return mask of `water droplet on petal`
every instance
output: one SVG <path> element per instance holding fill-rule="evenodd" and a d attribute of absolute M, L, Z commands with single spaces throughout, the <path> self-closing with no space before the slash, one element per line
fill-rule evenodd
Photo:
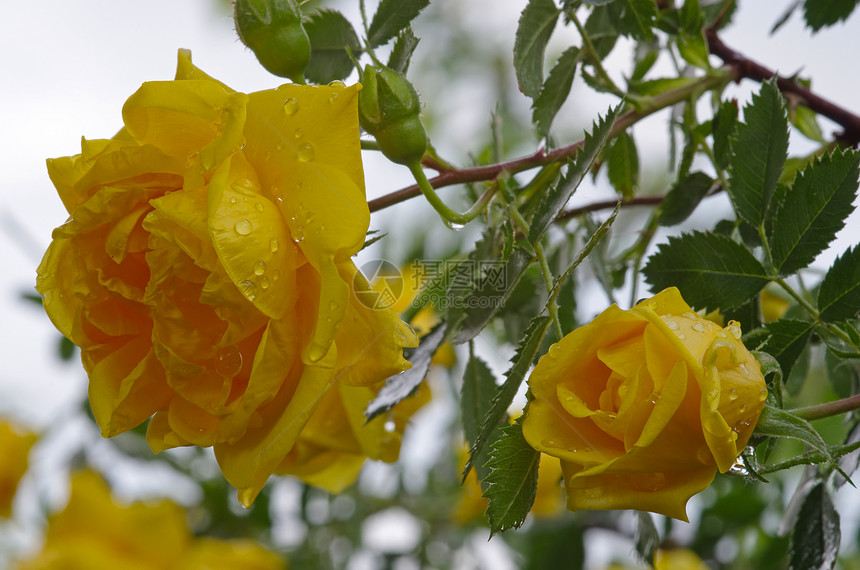
<path fill-rule="evenodd" d="M 266 264 L 262 261 L 257 261 L 254 267 L 254 271 L 255 275 L 259 276 L 264 274 L 266 269 Z"/>
<path fill-rule="evenodd" d="M 334 103 L 337 99 L 338 97 L 338 93 L 332 93 L 329 95 L 329 99 L 330 103 Z"/>
<path fill-rule="evenodd" d="M 329 81 L 328 86 L 337 89 L 341 89 L 345 88 L 345 84 L 343 81 L 339 80 L 334 80 L 330 82 Z"/>
<path fill-rule="evenodd" d="M 252 225 L 250 221 L 246 219 L 242 219 L 235 223 L 234 228 L 237 234 L 242 235 L 249 235 L 252 231 Z"/>
<path fill-rule="evenodd" d="M 249 280 L 244 281 L 239 283 L 238 287 L 249 300 L 252 301 L 256 298 L 257 294 L 257 286 L 253 282 Z"/>
<path fill-rule="evenodd" d="M 690 311 L 686 311 L 688 312 L 683 313 L 682 317 L 683 317 L 690 320 L 698 320 L 699 316 L 695 313 Z"/>
<path fill-rule="evenodd" d="M 686 335 L 682 334 L 678 334 L 677 337 L 680 340 L 685 340 L 687 338 Z"/>
<path fill-rule="evenodd" d="M 337 310 L 339 306 L 337 302 L 333 301 L 332 300 L 329 304 L 329 308 L 331 311 L 335 311 Z"/>
<path fill-rule="evenodd" d="M 234 196 L 230 198 L 230 203 L 233 204 L 237 203 L 238 199 Z"/>
<path fill-rule="evenodd" d="M 287 115 L 293 115 L 299 110 L 299 106 L 296 98 L 292 97 L 287 99 L 284 103 L 284 110 Z"/>
<path fill-rule="evenodd" d="M 699 332 L 701 333 L 706 331 L 705 327 L 702 323 L 698 322 L 696 322 L 691 326 L 692 330 Z"/>
<path fill-rule="evenodd" d="M 270 285 L 270 281 L 267 277 L 263 276 L 260 280 L 260 287 L 264 290 L 268 289 Z"/>
<path fill-rule="evenodd" d="M 666 324 L 669 329 L 675 331 L 675 330 L 679 330 L 680 326 L 678 322 L 671 320 L 665 320 Z"/>
<path fill-rule="evenodd" d="M 327 347 L 321 345 L 315 342 L 313 342 L 308 350 L 308 360 L 312 363 L 317 362 L 324 358 L 328 351 Z"/>
<path fill-rule="evenodd" d="M 276 149 L 279 150 L 279 151 L 284 149 L 285 145 L 284 141 L 282 140 L 277 143 L 276 144 Z"/>
<path fill-rule="evenodd" d="M 294 138 L 298 139 L 302 137 L 303 135 L 304 134 L 302 129 L 301 128 L 297 128 L 294 132 Z"/>
<path fill-rule="evenodd" d="M 384 424 L 383 428 L 386 433 L 392 433 L 395 431 L 396 427 L 394 420 L 390 419 L 388 419 Z"/>
<path fill-rule="evenodd" d="M 257 187 L 250 179 L 246 178 L 241 178 L 234 181 L 231 186 L 232 189 L 244 195 L 249 196 L 257 196 Z"/>
<path fill-rule="evenodd" d="M 242 355 L 236 346 L 220 348 L 216 353 L 214 361 L 214 367 L 216 372 L 220 375 L 226 378 L 231 378 L 237 375 L 241 371 L 243 360 Z"/>
<path fill-rule="evenodd" d="M 272 253 L 274 253 L 278 251 L 279 247 L 279 242 L 277 238 L 274 237 L 270 239 L 269 244 L 269 248 Z"/>
<path fill-rule="evenodd" d="M 738 397 L 737 390 L 736 388 L 732 388 L 729 392 L 729 396 L 728 396 L 730 401 L 736 401 Z"/>
<path fill-rule="evenodd" d="M 297 152 L 299 159 L 304 162 L 309 162 L 314 158 L 315 152 L 313 146 L 309 143 L 304 143 L 298 147 Z"/>
<path fill-rule="evenodd" d="M 280 275 L 280 271 L 278 270 L 274 270 L 272 276 L 272 280 L 276 282 L 279 279 Z"/>
<path fill-rule="evenodd" d="M 258 202 L 255 204 L 255 208 L 258 212 L 262 213 L 264 211 L 264 207 L 262 203 Z"/>

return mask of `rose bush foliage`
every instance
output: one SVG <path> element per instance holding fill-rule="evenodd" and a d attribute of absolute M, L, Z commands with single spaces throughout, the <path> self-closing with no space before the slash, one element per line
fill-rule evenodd
<path fill-rule="evenodd" d="M 522 423 L 523 435 L 532 447 L 561 460 L 568 509 L 633 509 L 655 512 L 686 521 L 686 503 L 690 497 L 708 487 L 718 471 L 727 472 L 748 442 L 768 394 L 758 363 L 741 342 L 739 325 L 731 321 L 725 329 L 693 312 L 673 287 L 625 311 L 613 305 L 588 324 L 567 335 L 541 358 L 528 380 L 532 398 Z"/>
<path fill-rule="evenodd" d="M 357 95 L 360 85 L 307 86 L 290 84 L 252 94 L 237 93 L 192 65 L 189 52 L 180 51 L 176 80 L 146 82 L 123 106 L 124 127 L 110 140 L 82 140 L 82 154 L 47 161 L 49 173 L 71 218 L 57 229 L 38 271 L 37 286 L 52 322 L 82 350 L 92 410 L 104 436 L 111 437 L 150 419 L 146 438 L 155 451 L 182 445 L 212 446 L 224 474 L 247 506 L 290 452 L 311 415 L 334 385 L 374 391 L 384 379 L 409 367 L 401 349 L 417 344 L 415 333 L 390 310 L 372 310 L 359 302 L 354 289 L 370 287 L 350 259 L 363 245 L 369 222 L 360 154 Z"/>

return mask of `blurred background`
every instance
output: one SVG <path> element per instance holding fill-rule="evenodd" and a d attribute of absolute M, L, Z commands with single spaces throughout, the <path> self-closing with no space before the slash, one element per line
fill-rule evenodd
<path fill-rule="evenodd" d="M 86 380 L 76 350 L 64 343 L 34 298 L 35 269 L 55 229 L 67 216 L 46 173 L 45 159 L 80 152 L 80 138 L 110 138 L 121 126 L 121 106 L 143 81 L 174 77 L 177 48 L 191 49 L 197 67 L 244 93 L 274 87 L 282 81 L 264 70 L 234 34 L 230 3 L 220 0 L 153 0 L 135 3 L 104 0 L 6 2 L 0 28 L 0 70 L 3 76 L 0 116 L 0 414 L 44 435 L 22 485 L 16 522 L 0 521 L 0 551 L 5 555 L 39 547 L 43 512 L 64 504 L 68 468 L 85 455 L 88 463 L 102 467 L 118 495 L 128 498 L 168 496 L 188 507 L 198 504 L 207 492 L 164 462 L 148 462 L 137 441 L 103 442 L 85 412 Z M 524 2 L 434 0 L 414 24 L 420 41 L 409 75 L 422 97 L 429 136 L 443 157 L 465 166 L 489 145 L 492 110 L 500 116 L 507 159 L 533 152 L 538 144 L 530 120 L 530 101 L 517 90 L 511 62 L 516 23 Z M 410 491 L 418 495 L 433 477 L 427 473 L 449 449 L 440 437 L 456 419 L 452 389 L 457 373 L 433 383 L 439 398 L 421 414 L 406 440 L 396 478 L 388 466 L 368 465 L 360 483 L 376 500 L 359 506 L 351 494 L 335 500 L 281 479 L 269 495 L 281 514 L 273 522 L 273 545 L 290 551 L 309 539 L 318 541 L 355 568 L 375 568 L 392 553 L 412 552 L 419 539 L 430 545 L 430 558 L 461 568 L 514 568 L 517 556 L 498 538 L 488 542 L 486 528 L 461 533 L 460 549 L 432 537 L 432 521 L 420 520 L 394 502 L 396 479 L 413 481 Z M 730 46 L 784 74 L 813 78 L 812 90 L 855 112 L 860 112 L 857 94 L 860 73 L 850 55 L 860 51 L 857 16 L 811 37 L 797 13 L 772 36 L 767 32 L 791 2 L 743 2 L 722 39 Z M 434 212 L 418 198 L 372 215 L 371 228 L 396 235 L 362 252 L 357 263 L 382 257 L 402 265 L 417 251 L 426 259 L 440 258 L 471 244 L 477 235 L 469 227 L 456 233 L 443 226 Z M 667 114 L 658 115 L 634 127 L 643 172 L 642 193 L 664 193 L 669 181 Z M 560 145 L 575 141 L 614 100 L 588 90 L 577 76 L 571 98 L 556 118 L 553 137 Z M 412 183 L 408 172 L 371 153 L 364 154 L 369 200 Z M 630 539 L 607 532 L 585 562 L 598 569 L 617 559 L 633 561 Z M 345 544 L 308 526 L 307 517 L 295 516 L 300 508 L 313 524 L 336 521 L 361 527 L 362 542 Z M 610 303 L 598 285 L 583 282 L 578 303 L 579 319 L 589 319 Z M 831 248 L 816 263 L 822 267 L 860 238 L 860 217 L 856 212 Z M 500 373 L 513 349 L 482 334 L 475 349 Z M 731 212 L 725 196 L 716 196 L 685 223 L 703 228 Z M 843 536 L 856 536 L 858 521 L 856 489 L 848 489 L 837 505 L 843 516 Z M 220 476 L 209 455 L 178 449 L 176 457 L 189 462 L 201 478 Z M 621 41 L 606 64 L 611 75 L 619 80 L 631 69 L 630 46 Z M 576 193 L 570 205 L 582 205 L 611 196 L 611 189 L 599 178 Z M 577 37 L 559 28 L 549 45 L 549 64 Z M 354 23 L 359 22 L 357 2 L 332 0 L 309 5 L 339 9 Z M 634 239 L 636 211 L 617 224 L 613 242 Z M 744 82 L 730 88 L 742 104 L 758 86 Z M 791 154 L 807 154 L 814 145 L 793 133 Z M 443 190 L 443 198 L 456 205 L 460 189 Z M 237 504 L 227 503 L 229 517 L 244 517 Z M 422 566 L 401 561 L 399 570 Z M 821 121 L 826 136 L 835 128 Z M 775 487 L 773 500 L 783 497 Z"/>

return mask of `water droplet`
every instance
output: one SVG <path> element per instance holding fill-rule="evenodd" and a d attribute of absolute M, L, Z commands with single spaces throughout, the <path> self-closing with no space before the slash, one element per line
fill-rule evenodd
<path fill-rule="evenodd" d="M 766 388 L 762 388 L 759 395 L 760 401 L 762 401 L 766 400 L 768 393 L 767 389 Z"/>
<path fill-rule="evenodd" d="M 696 322 L 691 326 L 692 330 L 699 332 L 701 333 L 706 331 L 705 327 L 702 323 L 698 322 Z"/>
<path fill-rule="evenodd" d="M 234 196 L 230 198 L 230 203 L 233 204 L 237 203 L 238 199 Z"/>
<path fill-rule="evenodd" d="M 339 306 L 337 302 L 333 301 L 332 300 L 329 304 L 329 308 L 331 311 L 335 311 L 337 310 Z"/>
<path fill-rule="evenodd" d="M 547 439 L 542 440 L 541 445 L 545 447 L 554 448 L 559 447 L 559 446 L 558 442 L 553 439 L 549 438 L 545 438 Z"/>
<path fill-rule="evenodd" d="M 680 326 L 678 322 L 672 320 L 668 320 L 667 319 L 666 324 L 669 329 L 674 331 L 679 330 Z"/>
<path fill-rule="evenodd" d="M 728 397 L 730 401 L 736 401 L 738 397 L 737 390 L 736 388 L 732 388 L 729 392 L 729 396 Z"/>
<path fill-rule="evenodd" d="M 338 97 L 338 93 L 332 93 L 329 95 L 329 99 L 330 103 L 334 103 L 337 99 Z"/>
<path fill-rule="evenodd" d="M 465 226 L 465 224 L 463 224 L 452 222 L 448 220 L 444 220 L 445 225 L 450 229 L 456 231 L 462 230 Z"/>
<path fill-rule="evenodd" d="M 287 99 L 284 103 L 284 110 L 287 115 L 293 115 L 299 110 L 299 106 L 296 98 L 292 97 Z"/>
<path fill-rule="evenodd" d="M 250 221 L 246 219 L 242 219 L 235 223 L 234 228 L 237 234 L 242 235 L 249 235 L 252 231 L 253 227 Z"/>
<path fill-rule="evenodd" d="M 302 129 L 301 128 L 297 128 L 294 132 L 294 138 L 298 139 L 302 137 L 303 135 L 304 134 Z"/>
<path fill-rule="evenodd" d="M 383 428 L 386 433 L 392 433 L 395 431 L 396 427 L 394 420 L 390 419 L 388 419 L 384 424 Z"/>
<path fill-rule="evenodd" d="M 343 81 L 339 80 L 334 80 L 330 82 L 329 81 L 328 86 L 337 89 L 341 89 L 345 88 L 345 84 Z"/>
<path fill-rule="evenodd" d="M 688 312 L 683 313 L 682 317 L 683 317 L 690 320 L 698 320 L 699 316 L 695 313 L 690 311 L 686 311 Z"/>
<path fill-rule="evenodd" d="M 277 238 L 274 237 L 270 239 L 269 244 L 269 248 L 272 253 L 274 253 L 278 251 L 279 247 L 279 242 Z"/>
<path fill-rule="evenodd" d="M 685 334 L 678 334 L 677 337 L 680 340 L 685 340 L 687 338 Z"/>
<path fill-rule="evenodd" d="M 327 229 L 327 225 L 323 223 L 323 224 L 320 225 L 320 231 L 325 231 Z"/>
<path fill-rule="evenodd" d="M 738 322 L 734 321 L 730 321 L 726 328 L 726 329 L 735 339 L 740 340 L 741 336 L 741 330 Z"/>
<path fill-rule="evenodd" d="M 255 300 L 257 293 L 257 287 L 252 281 L 246 280 L 238 284 L 239 288 L 247 298 L 251 301 Z"/>
<path fill-rule="evenodd" d="M 276 282 L 279 279 L 280 275 L 280 271 L 278 270 L 274 270 L 272 276 L 272 280 Z"/>
<path fill-rule="evenodd" d="M 276 149 L 279 150 L 279 151 L 284 149 L 285 145 L 284 141 L 282 140 L 276 144 Z"/>
<path fill-rule="evenodd" d="M 270 285 L 270 281 L 267 277 L 263 276 L 260 280 L 260 287 L 264 290 L 268 289 Z"/>
<path fill-rule="evenodd" d="M 299 159 L 304 162 L 309 162 L 314 158 L 315 152 L 313 146 L 309 143 L 304 143 L 298 147 L 297 152 Z"/>
<path fill-rule="evenodd" d="M 231 186 L 232 189 L 244 195 L 253 197 L 257 195 L 257 187 L 250 179 L 246 178 L 241 178 L 234 181 Z"/>
<path fill-rule="evenodd" d="M 302 225 L 297 225 L 293 234 L 293 241 L 296 242 L 300 242 L 304 240 L 304 229 Z"/>
<path fill-rule="evenodd" d="M 317 362 L 324 358 L 328 351 L 328 348 L 313 341 L 308 350 L 308 360 L 312 363 Z"/>
<path fill-rule="evenodd" d="M 219 349 L 216 353 L 214 361 L 214 368 L 218 374 L 226 378 L 231 378 L 237 375 L 240 371 L 242 367 L 243 358 L 237 347 L 232 346 Z"/>
<path fill-rule="evenodd" d="M 262 261 L 257 261 L 254 267 L 254 271 L 255 275 L 260 276 L 264 274 L 266 269 L 266 264 Z"/>
<path fill-rule="evenodd" d="M 262 203 L 258 202 L 255 204 L 255 208 L 258 212 L 262 213 L 264 211 L 264 207 Z"/>

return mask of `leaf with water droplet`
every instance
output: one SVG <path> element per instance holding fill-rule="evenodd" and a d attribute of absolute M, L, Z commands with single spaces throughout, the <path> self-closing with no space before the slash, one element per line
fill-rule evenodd
<path fill-rule="evenodd" d="M 840 520 L 824 482 L 820 481 L 808 493 L 802 503 L 791 537 L 789 570 L 828 570 L 834 567 L 841 539 Z"/>

